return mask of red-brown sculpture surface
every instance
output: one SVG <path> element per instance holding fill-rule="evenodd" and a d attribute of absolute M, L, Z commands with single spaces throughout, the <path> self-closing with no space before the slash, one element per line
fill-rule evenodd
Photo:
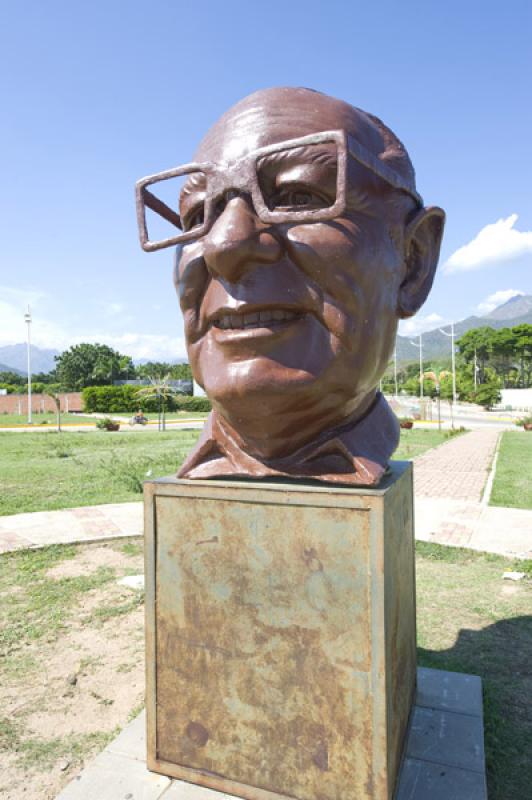
<path fill-rule="evenodd" d="M 184 318 L 186 340 L 192 372 L 214 405 L 200 441 L 178 473 L 181 478 L 289 476 L 370 486 L 378 483 L 398 442 L 398 424 L 377 386 L 392 354 L 399 319 L 414 315 L 428 296 L 437 264 L 445 216 L 441 208 L 424 208 L 416 189 L 414 171 L 403 145 L 380 120 L 344 102 L 308 89 L 276 88 L 254 93 L 231 108 L 206 134 L 191 165 L 139 181 L 137 192 L 141 241 L 147 251 L 177 243 L 175 281 Z M 145 226 L 145 205 L 176 225 L 175 236 L 158 243 L 149 242 Z M 156 183 L 185 173 L 187 178 L 175 210 L 156 198 Z"/>

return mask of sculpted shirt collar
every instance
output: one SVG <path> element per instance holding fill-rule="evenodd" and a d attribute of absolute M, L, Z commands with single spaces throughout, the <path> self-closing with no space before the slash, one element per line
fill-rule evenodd
<path fill-rule="evenodd" d="M 286 457 L 262 461 L 244 451 L 235 439 L 223 418 L 214 411 L 209 415 L 198 443 L 178 472 L 178 477 L 194 479 L 243 477 L 256 478 L 281 477 L 312 479 L 358 486 L 376 486 L 384 473 L 388 462 L 398 444 L 400 431 L 398 421 L 383 396 L 379 392 L 374 402 L 364 417 L 356 422 L 326 431 L 313 441 Z"/>

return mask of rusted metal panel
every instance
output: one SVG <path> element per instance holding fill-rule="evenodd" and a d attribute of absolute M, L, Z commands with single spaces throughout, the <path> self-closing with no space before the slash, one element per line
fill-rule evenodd
<path fill-rule="evenodd" d="M 148 767 L 157 771 L 254 800 L 285 796 L 302 800 L 388 800 L 392 796 L 401 744 L 416 680 L 409 667 L 415 640 L 415 625 L 396 621 L 397 613 L 413 611 L 406 600 L 413 592 L 413 571 L 408 565 L 408 521 L 396 512 L 411 500 L 411 468 L 400 464 L 380 490 L 372 491 L 310 485 L 161 480 L 146 487 L 147 666 L 148 680 Z M 402 693 L 396 705 L 389 695 L 393 687 Z M 396 566 L 391 564 L 396 548 L 402 553 Z M 390 741 L 397 754 L 389 757 Z"/>
<path fill-rule="evenodd" d="M 387 744 L 388 776 L 395 776 L 399 770 L 410 713 L 414 699 L 416 683 L 416 619 L 415 596 L 415 564 L 413 514 L 413 494 L 412 471 L 410 470 L 401 485 L 396 484 L 384 506 L 385 620 L 387 722 L 388 740 Z"/>

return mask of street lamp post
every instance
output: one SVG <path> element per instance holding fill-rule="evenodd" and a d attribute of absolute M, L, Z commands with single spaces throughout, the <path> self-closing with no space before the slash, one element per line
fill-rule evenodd
<path fill-rule="evenodd" d="M 394 354 L 394 378 L 395 398 L 399 397 L 398 396 L 398 392 L 397 371 L 397 345 L 395 345 Z"/>
<path fill-rule="evenodd" d="M 24 318 L 27 325 L 27 364 L 28 386 L 28 424 L 32 424 L 32 403 L 31 380 L 31 341 L 30 328 L 32 320 L 30 306 L 28 305 Z"/>
<path fill-rule="evenodd" d="M 442 329 L 439 329 L 441 334 L 451 338 L 451 346 L 452 368 L 452 381 L 453 403 L 456 403 L 457 399 L 456 384 L 456 377 L 455 354 L 455 344 L 454 321 L 451 324 L 451 331 L 452 332 L 448 333 Z"/>
<path fill-rule="evenodd" d="M 423 367 L 422 344 L 422 333 L 419 333 L 419 344 L 411 340 L 409 340 L 411 344 L 419 349 L 419 353 L 420 377 L 419 376 L 420 384 L 420 401 L 422 401 L 424 396 L 423 391 Z"/>

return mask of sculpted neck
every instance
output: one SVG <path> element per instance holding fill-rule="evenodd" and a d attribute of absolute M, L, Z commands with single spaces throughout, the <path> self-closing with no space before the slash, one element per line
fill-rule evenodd
<path fill-rule="evenodd" d="M 217 406 L 216 410 L 226 434 L 234 440 L 240 449 L 258 459 L 267 461 L 288 456 L 311 442 L 316 440 L 324 433 L 356 422 L 363 418 L 375 400 L 377 390 L 373 390 L 360 400 L 343 406 L 340 413 L 337 404 L 329 410 L 325 408 L 304 410 L 300 407 L 286 408 L 286 401 L 279 404 L 279 408 L 269 406 L 266 412 L 261 413 L 260 405 L 247 402 L 244 408 L 221 408 Z"/>

